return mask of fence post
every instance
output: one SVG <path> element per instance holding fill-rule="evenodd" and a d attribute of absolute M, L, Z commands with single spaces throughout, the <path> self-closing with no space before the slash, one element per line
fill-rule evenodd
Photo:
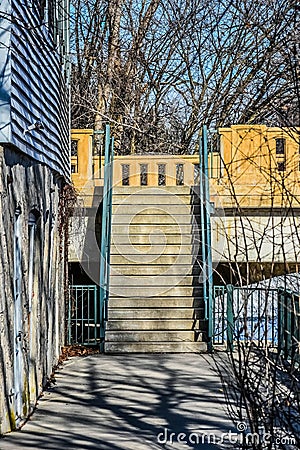
<path fill-rule="evenodd" d="M 71 333 L 71 317 L 72 299 L 73 291 L 69 286 L 68 293 L 69 296 L 68 301 L 68 321 L 67 338 L 67 345 L 71 345 L 72 336 Z"/>
<path fill-rule="evenodd" d="M 233 296 L 234 288 L 231 284 L 226 286 L 227 296 L 227 306 L 226 310 L 227 320 L 227 350 L 231 352 L 234 350 L 233 342 L 234 328 L 234 315 Z"/>
<path fill-rule="evenodd" d="M 207 348 L 210 353 L 213 351 L 213 274 L 212 263 L 211 240 L 211 209 L 210 198 L 208 160 L 208 143 L 207 126 L 203 124 L 199 148 L 199 186 L 200 208 L 201 232 L 202 250 L 201 248 L 202 260 L 202 273 L 203 295 L 205 303 L 205 318 L 207 321 Z"/>
<path fill-rule="evenodd" d="M 278 291 L 278 352 L 281 353 L 284 349 L 284 354 L 285 352 L 285 347 L 284 318 L 284 299 L 285 297 L 283 288 L 279 288 Z"/>
<path fill-rule="evenodd" d="M 300 299 L 299 294 L 297 295 L 294 294 L 293 300 L 294 300 L 293 304 L 294 312 L 294 353 L 293 357 L 295 361 L 299 363 L 300 361 L 299 357 L 300 333 Z"/>
<path fill-rule="evenodd" d="M 99 283 L 100 287 L 100 306 L 99 304 L 100 312 L 100 351 L 104 352 L 105 325 L 105 312 L 107 293 L 107 272 L 108 268 L 107 266 L 108 230 L 108 218 L 109 198 L 110 194 L 109 190 L 110 166 L 110 154 L 111 146 L 110 129 L 109 125 L 106 125 L 105 134 L 105 151 L 104 174 L 103 199 L 102 224 L 101 235 L 100 262 L 100 279 Z"/>

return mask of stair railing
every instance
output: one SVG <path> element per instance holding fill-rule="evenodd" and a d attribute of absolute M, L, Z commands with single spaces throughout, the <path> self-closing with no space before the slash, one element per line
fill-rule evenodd
<path fill-rule="evenodd" d="M 213 343 L 212 339 L 213 333 L 213 277 L 212 262 L 211 239 L 211 210 L 208 167 L 208 147 L 207 126 L 203 124 L 199 146 L 199 190 L 200 212 L 200 225 L 202 268 L 202 277 L 203 297 L 205 305 L 205 319 L 207 322 L 207 348 L 209 352 L 213 352 Z"/>
<path fill-rule="evenodd" d="M 104 351 L 105 330 L 105 326 L 107 319 L 107 315 L 109 295 L 110 260 L 111 225 L 112 219 L 112 193 L 113 171 L 114 143 L 114 138 L 110 136 L 110 126 L 106 124 L 105 133 L 105 150 L 104 173 L 103 202 L 102 203 L 103 207 L 102 212 L 101 242 L 100 255 L 100 283 L 99 281 L 100 289 L 100 351 Z"/>

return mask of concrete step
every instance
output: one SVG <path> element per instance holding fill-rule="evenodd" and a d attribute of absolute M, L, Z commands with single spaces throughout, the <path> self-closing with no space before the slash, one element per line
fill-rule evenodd
<path fill-rule="evenodd" d="M 167 276 L 171 275 L 172 276 L 177 275 L 182 276 L 182 274 L 189 275 L 194 274 L 195 276 L 199 275 L 201 269 L 190 265 L 182 265 L 178 264 L 170 265 L 160 265 L 134 264 L 132 265 L 111 265 L 110 272 L 111 276 L 127 275 L 132 276 L 140 275 L 141 274 L 145 276 L 153 276 L 162 275 Z"/>
<path fill-rule="evenodd" d="M 201 287 L 185 286 L 133 286 L 135 287 L 127 286 L 110 286 L 110 291 L 112 296 L 114 297 L 118 296 L 123 297 L 142 297 L 146 298 L 155 297 L 182 297 L 196 296 L 196 297 L 201 295 Z"/>
<path fill-rule="evenodd" d="M 183 195 L 190 195 L 192 188 L 188 186 L 160 186 L 162 187 L 156 186 L 113 186 L 113 195 L 123 195 L 124 193 L 129 194 L 138 194 L 144 196 L 149 195 L 157 197 L 159 195 L 168 195 L 172 194 Z"/>
<path fill-rule="evenodd" d="M 167 266 L 180 265 L 188 265 L 192 266 L 194 263 L 194 258 L 190 254 L 184 255 L 185 254 L 175 255 L 166 255 L 162 254 L 154 255 L 149 255 L 145 254 L 143 255 L 130 255 L 126 256 L 122 255 L 111 255 L 110 261 L 111 265 L 136 265 L 140 266 L 141 273 L 143 273 L 143 266 L 156 265 L 164 265 L 167 270 Z"/>
<path fill-rule="evenodd" d="M 156 203 L 157 204 L 144 205 L 146 204 L 133 204 L 125 202 L 119 205 L 115 203 L 112 208 L 112 213 L 120 215 L 130 215 L 130 216 L 138 214 L 141 215 L 158 215 L 156 216 L 171 215 L 177 216 L 186 215 L 190 215 L 192 206 L 188 204 L 181 202 L 178 204 L 170 204 L 168 203 L 160 205 Z"/>
<path fill-rule="evenodd" d="M 132 245 L 143 244 L 147 245 L 152 244 L 150 245 L 160 244 L 173 245 L 171 244 L 187 245 L 192 244 L 192 238 L 191 234 L 184 235 L 174 234 L 150 233 L 152 234 L 132 234 L 134 235 L 116 234 L 112 235 L 112 239 L 111 241 L 112 245 L 115 244 L 126 244 L 130 243 Z"/>
<path fill-rule="evenodd" d="M 166 245 L 166 244 L 138 244 L 133 245 L 129 243 L 124 244 L 115 243 L 111 245 L 111 255 L 121 255 L 125 256 L 134 255 L 155 255 L 159 254 L 170 255 L 177 255 L 181 254 L 186 255 L 190 255 L 192 252 L 192 245 L 190 244 L 187 245 L 171 244 Z"/>
<path fill-rule="evenodd" d="M 138 224 L 128 224 L 130 223 L 120 224 L 112 223 L 112 235 L 119 234 L 124 234 L 128 236 L 138 234 L 148 235 L 153 233 L 158 235 L 158 232 L 165 234 L 163 235 L 175 234 L 179 235 L 186 234 L 192 235 L 192 225 L 190 224 Z"/>
<path fill-rule="evenodd" d="M 190 275 L 183 274 L 174 276 L 171 275 L 167 276 L 165 274 L 153 276 L 154 275 L 132 275 L 134 276 L 126 275 L 115 275 L 111 276 L 110 281 L 110 287 L 122 286 L 125 287 L 136 287 L 140 286 L 145 287 L 161 285 L 166 286 L 190 286 L 199 285 L 194 277 Z"/>
<path fill-rule="evenodd" d="M 193 214 L 195 210 L 188 186 L 167 188 L 147 187 L 119 187 L 113 190 L 113 212 L 110 279 L 110 296 L 106 334 L 105 351 L 109 353 L 190 352 L 206 351 L 206 345 L 201 342 L 202 336 L 200 328 L 204 321 L 204 304 L 200 297 L 202 290 L 194 273 L 199 273 L 200 268 L 194 266 L 195 260 L 194 253 L 198 254 L 198 248 L 194 238 L 200 234 L 197 219 Z"/>
<path fill-rule="evenodd" d="M 109 308 L 126 308 L 130 309 L 139 307 L 142 308 L 178 308 L 176 307 L 184 308 L 193 307 L 200 308 L 203 304 L 203 300 L 199 298 L 187 297 L 176 297 L 138 298 L 140 297 L 132 298 L 110 297 L 109 302 Z"/>
<path fill-rule="evenodd" d="M 114 209 L 114 205 L 127 205 L 125 204 L 138 205 L 153 206 L 157 207 L 159 205 L 189 205 L 193 204 L 190 195 L 162 195 L 156 196 L 152 195 L 148 195 L 128 194 L 125 193 L 117 195 L 113 194 L 112 203 Z"/>
<path fill-rule="evenodd" d="M 159 331 L 156 330 L 152 331 L 133 331 L 135 332 L 127 331 L 107 331 L 105 337 L 106 342 L 171 342 L 193 342 L 202 340 L 202 336 L 199 332 L 189 331 Z"/>
<path fill-rule="evenodd" d="M 195 353 L 206 352 L 207 348 L 206 344 L 202 342 L 165 342 L 161 343 L 151 342 L 146 343 L 142 342 L 105 342 L 105 353 L 117 353 L 115 354 L 124 353 Z"/>
<path fill-rule="evenodd" d="M 151 225 L 151 224 L 158 225 L 187 225 L 192 224 L 196 220 L 189 214 L 176 215 L 172 215 L 162 214 L 158 215 L 130 214 L 127 215 L 123 214 L 121 215 L 116 213 L 112 218 L 112 225 L 123 224 L 130 224 L 130 226 L 142 224 Z"/>
<path fill-rule="evenodd" d="M 132 319 L 129 321 L 126 319 L 110 319 L 106 325 L 106 330 L 111 331 L 123 331 L 127 330 L 134 331 L 150 331 L 154 330 L 167 331 L 177 331 L 186 330 L 199 331 L 201 321 L 197 320 L 185 319 L 151 319 L 147 320 L 139 319 Z"/>
<path fill-rule="evenodd" d="M 180 319 L 193 319 L 202 318 L 203 309 L 187 308 L 136 308 L 132 309 L 120 308 L 108 308 L 108 320 L 113 319 L 118 320 L 125 319 L 129 320 L 133 319 L 139 319 L 144 320 L 155 319 L 162 320 L 169 319 L 173 320 Z"/>

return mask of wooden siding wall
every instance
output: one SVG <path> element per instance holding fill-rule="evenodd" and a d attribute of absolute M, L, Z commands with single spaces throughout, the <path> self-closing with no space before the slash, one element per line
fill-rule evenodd
<path fill-rule="evenodd" d="M 9 0 L 3 0 L 0 4 L 0 141 L 10 141 L 11 138 L 10 133 L 9 116 L 10 118 L 10 96 L 11 86 L 10 67 L 10 43 L 11 25 L 11 21 L 9 16 L 10 12 L 10 5 Z"/>
<path fill-rule="evenodd" d="M 36 160 L 44 163 L 69 179 L 69 97 L 67 52 L 68 54 L 68 0 L 47 1 L 45 8 L 40 7 L 45 3 L 39 0 L 11 0 L 11 14 L 12 19 L 7 27 L 5 39 L 8 44 L 6 48 L 7 55 L 5 68 L 3 67 L 5 59 L 4 48 L 2 52 L 0 62 L 2 67 L 0 73 L 5 72 L 5 78 L 7 82 L 4 93 L 9 101 L 9 115 L 5 117 L 6 127 L 2 125 L 1 142 L 13 144 L 20 150 Z M 44 128 L 40 130 L 34 130 L 24 133 L 29 126 L 39 120 L 43 123 Z M 51 3 L 52 14 L 48 14 L 48 7 Z"/>

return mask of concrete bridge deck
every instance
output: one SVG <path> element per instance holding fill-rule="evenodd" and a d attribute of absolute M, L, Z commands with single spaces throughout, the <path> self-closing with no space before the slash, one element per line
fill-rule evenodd
<path fill-rule="evenodd" d="M 193 449 L 210 450 L 224 448 L 228 449 L 233 448 L 229 442 L 207 443 L 205 436 L 211 433 L 216 436 L 216 441 L 220 441 L 222 433 L 235 432 L 234 426 L 226 414 L 226 407 L 219 378 L 215 370 L 214 360 L 211 356 L 195 354 L 151 355 L 94 355 L 83 358 L 70 358 L 56 373 L 56 383 L 41 397 L 36 411 L 21 431 L 11 433 L 0 440 L 0 450 L 86 450 L 90 449 L 105 450 L 136 450 L 163 449 L 176 450 Z"/>

